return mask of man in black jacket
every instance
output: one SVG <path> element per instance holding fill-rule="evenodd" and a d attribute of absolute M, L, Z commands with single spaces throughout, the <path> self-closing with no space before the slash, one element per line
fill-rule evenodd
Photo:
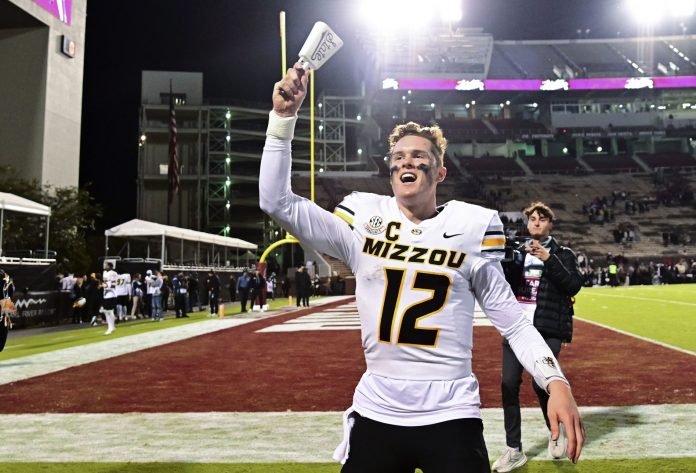
<path fill-rule="evenodd" d="M 528 219 L 528 228 L 531 238 L 515 252 L 512 262 L 506 266 L 506 276 L 525 314 L 533 323 L 558 359 L 562 343 L 570 343 L 572 335 L 573 298 L 581 289 L 583 281 L 575 254 L 571 249 L 560 246 L 550 234 L 553 228 L 554 212 L 543 202 L 533 202 L 524 212 Z M 493 465 L 493 471 L 506 472 L 521 466 L 528 461 L 522 449 L 521 436 L 521 423 L 519 395 L 523 368 L 505 339 L 503 343 L 502 396 L 507 448 L 503 454 Z M 553 459 L 561 459 L 565 454 L 565 439 L 562 429 L 561 434 L 555 441 L 549 433 L 548 452 Z M 547 426 L 550 426 L 547 414 L 548 393 L 537 385 L 533 383 Z"/>

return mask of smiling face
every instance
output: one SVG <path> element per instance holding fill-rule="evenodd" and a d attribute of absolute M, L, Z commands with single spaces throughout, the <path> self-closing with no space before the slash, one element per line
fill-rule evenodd
<path fill-rule="evenodd" d="M 534 211 L 528 218 L 528 225 L 527 225 L 529 232 L 533 239 L 541 241 L 550 235 L 553 225 L 552 221 L 549 217 L 542 215 L 537 211 Z"/>
<path fill-rule="evenodd" d="M 401 138 L 393 147 L 390 160 L 391 185 L 396 198 L 401 200 L 434 199 L 437 183 L 444 181 L 447 169 L 439 165 L 438 160 L 434 152 L 432 143 L 426 138 L 413 135 L 408 135 Z"/>

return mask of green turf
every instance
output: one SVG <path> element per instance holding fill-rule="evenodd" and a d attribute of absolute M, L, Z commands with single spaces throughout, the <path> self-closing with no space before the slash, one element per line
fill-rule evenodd
<path fill-rule="evenodd" d="M 77 346 L 105 341 L 108 338 L 104 336 L 105 324 L 96 327 L 76 326 L 74 330 L 57 331 L 30 336 L 15 336 L 15 331 L 11 332 L 5 349 L 0 355 L 0 361 Z M 173 315 L 167 316 L 164 322 L 158 323 L 147 320 L 131 321 L 117 325 L 117 329 L 108 339 L 118 338 L 198 322 L 209 319 L 206 311 L 190 313 L 188 318 L 176 319 Z M 237 316 L 240 309 L 240 304 L 227 302 L 225 306 L 225 316 Z M 276 309 L 288 306 L 288 298 L 279 298 L 269 302 L 269 309 Z"/>
<path fill-rule="evenodd" d="M 333 463 L 328 464 L 310 463 L 242 464 L 158 463 L 6 463 L 0 465 L 4 473 L 34 473 L 38 472 L 55 473 L 254 473 L 339 473 L 340 465 Z M 515 471 L 515 473 L 654 473 L 679 473 L 696 472 L 696 458 L 672 458 L 668 459 L 604 460 L 581 460 L 576 466 L 568 462 L 533 461 Z"/>
<path fill-rule="evenodd" d="M 611 288 L 584 288 L 576 298 L 575 313 L 579 317 L 613 327 L 628 332 L 684 349 L 696 352 L 696 285 L 690 284 L 664 286 L 635 286 Z"/>

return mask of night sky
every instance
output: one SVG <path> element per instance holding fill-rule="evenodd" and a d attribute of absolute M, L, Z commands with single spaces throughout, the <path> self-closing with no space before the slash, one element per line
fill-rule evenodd
<path fill-rule="evenodd" d="M 316 93 L 326 89 L 350 95 L 358 93 L 358 82 L 352 67 L 361 54 L 353 38 L 364 26 L 356 10 L 360 2 L 352 0 L 169 0 L 165 2 L 134 0 L 109 1 L 89 0 L 87 9 L 80 182 L 104 208 L 105 217 L 99 226 L 102 230 L 136 217 L 136 192 L 138 121 L 141 70 L 164 70 L 202 72 L 204 76 L 204 97 L 214 104 L 225 104 L 227 99 L 252 100 L 269 107 L 273 83 L 280 78 L 280 43 L 278 25 L 278 11 L 286 10 L 288 63 L 292 64 L 314 21 L 326 21 L 345 41 L 345 46 L 317 75 Z M 604 38 L 635 36 L 637 29 L 627 16 L 621 0 L 462 0 L 464 7 L 462 26 L 481 27 L 498 39 L 570 39 L 578 37 L 577 30 L 590 29 L 589 37 Z M 682 31 L 674 23 L 662 27 L 662 34 L 676 34 Z"/>

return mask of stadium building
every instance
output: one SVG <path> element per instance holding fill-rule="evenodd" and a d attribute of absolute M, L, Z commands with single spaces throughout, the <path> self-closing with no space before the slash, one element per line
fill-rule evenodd
<path fill-rule="evenodd" d="M 0 0 L 0 102 L 2 106 L 0 113 L 0 166 L 13 166 L 19 177 L 57 186 L 78 186 L 86 14 L 86 0 Z"/>
<path fill-rule="evenodd" d="M 407 37 L 362 34 L 359 39 L 369 58 L 361 64 L 364 85 L 362 97 L 320 96 L 316 101 L 315 201 L 331 210 L 350 190 L 390 193 L 385 163 L 386 138 L 395 124 L 411 121 L 440 124 L 450 142 L 446 159 L 448 178 L 440 188 L 439 201 L 461 199 L 499 209 L 509 220 L 511 237 L 523 229 L 518 212 L 533 199 L 545 200 L 559 212 L 558 235 L 593 258 L 609 253 L 648 258 L 690 251 L 696 232 L 693 222 L 694 146 L 696 135 L 696 35 L 631 38 L 528 41 L 498 41 L 480 29 L 443 30 L 437 34 L 409 32 Z M 231 228 L 233 235 L 268 245 L 285 235 L 258 210 L 257 179 L 269 104 L 207 104 L 200 92 L 201 76 L 195 76 L 199 88 L 182 96 L 186 86 L 174 87 L 182 168 L 182 196 L 172 216 L 174 224 L 224 234 Z M 167 194 L 168 80 L 158 79 L 157 94 L 144 93 L 158 75 L 174 74 L 144 72 L 139 177 L 139 219 L 164 221 L 161 206 Z M 310 197 L 308 106 L 304 106 L 294 142 L 294 187 L 299 194 Z M 607 199 L 612 205 L 599 211 Z"/>

